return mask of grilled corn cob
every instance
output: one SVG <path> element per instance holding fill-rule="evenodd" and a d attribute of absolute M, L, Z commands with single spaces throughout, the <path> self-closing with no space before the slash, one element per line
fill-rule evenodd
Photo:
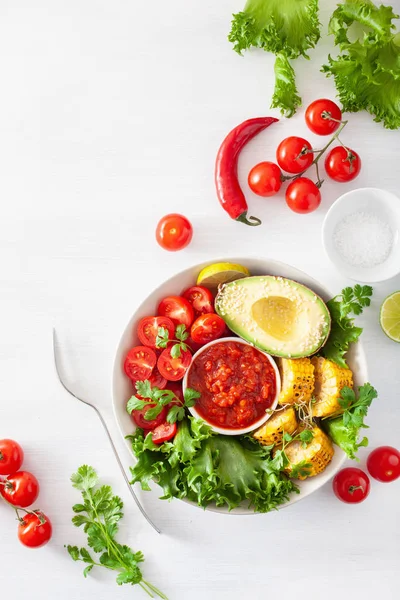
<path fill-rule="evenodd" d="M 353 384 L 353 379 L 351 370 L 341 368 L 333 362 L 321 357 L 315 357 L 310 360 L 314 366 L 315 384 L 314 394 L 315 400 L 312 405 L 312 413 L 314 417 L 323 417 L 331 415 L 341 409 L 339 400 L 342 388 L 346 386 L 352 388 Z"/>
<path fill-rule="evenodd" d="M 274 413 L 266 423 L 253 433 L 253 437 L 258 440 L 261 445 L 265 445 L 282 444 L 283 433 L 286 432 L 292 435 L 296 430 L 298 426 L 298 423 L 295 411 L 293 407 L 288 408 L 283 410 L 279 410 Z"/>
<path fill-rule="evenodd" d="M 326 434 L 318 427 L 314 426 L 311 430 L 314 436 L 311 442 L 305 448 L 300 440 L 295 440 L 289 443 L 285 448 L 285 452 L 290 464 L 285 469 L 290 477 L 302 480 L 316 475 L 322 472 L 332 460 L 334 453 L 332 442 Z"/>
<path fill-rule="evenodd" d="M 302 358 L 300 359 L 280 359 L 278 363 L 281 379 L 281 392 L 279 398 L 279 404 L 283 405 L 287 404 L 302 403 L 310 402 L 314 388 L 314 367 L 309 358 Z"/>

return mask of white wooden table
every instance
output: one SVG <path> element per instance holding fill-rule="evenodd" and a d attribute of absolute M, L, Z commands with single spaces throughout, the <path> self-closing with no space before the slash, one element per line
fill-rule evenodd
<path fill-rule="evenodd" d="M 217 204 L 213 181 L 213 165 L 218 145 L 229 129 L 246 118 L 275 113 L 268 109 L 273 85 L 273 57 L 258 51 L 240 60 L 226 40 L 232 12 L 242 9 L 242 0 L 180 0 L 148 3 L 123 0 L 48 0 L 5 2 L 0 6 L 0 76 L 2 84 L 0 119 L 0 193 L 2 212 L 0 223 L 1 288 L 0 339 L 0 437 L 17 438 L 26 450 L 26 467 L 41 479 L 40 506 L 53 518 L 53 542 L 39 551 L 28 551 L 17 542 L 14 515 L 5 505 L 0 505 L 1 596 L 18 600 L 145 598 L 140 589 L 116 588 L 112 574 L 96 572 L 84 581 L 80 564 L 71 562 L 63 545 L 83 543 L 83 533 L 70 525 L 71 507 L 79 498 L 68 477 L 82 463 L 92 464 L 127 502 L 119 538 L 146 553 L 145 576 L 174 600 L 296 598 L 301 600 L 349 598 L 398 598 L 400 480 L 388 486 L 373 481 L 370 498 L 358 507 L 338 503 L 328 484 L 308 499 L 280 513 L 247 517 L 221 516 L 178 502 L 158 501 L 158 493 L 138 493 L 164 534 L 156 535 L 139 514 L 124 485 L 100 424 L 90 410 L 70 399 L 60 387 L 53 370 L 51 332 L 54 324 L 58 329 L 76 390 L 102 405 L 126 466 L 133 464 L 113 421 L 110 392 L 112 360 L 121 330 L 140 301 L 164 278 L 193 263 L 237 255 L 271 257 L 304 269 L 336 293 L 347 283 L 324 258 L 319 234 L 324 214 L 337 196 L 355 186 L 380 186 L 399 194 L 398 157 L 399 132 L 386 131 L 367 114 L 353 115 L 342 139 L 362 155 L 364 168 L 358 180 L 348 185 L 324 183 L 322 207 L 304 218 L 289 211 L 282 197 L 264 200 L 248 194 L 253 213 L 263 218 L 263 227 L 252 228 L 230 221 Z M 381 394 L 370 411 L 370 445 L 399 444 L 400 346 L 389 341 L 380 330 L 378 319 L 379 304 L 388 293 L 400 287 L 400 279 L 376 286 L 372 307 L 361 320 L 372 382 Z M 273 159 L 277 143 L 286 135 L 301 134 L 318 143 L 307 131 L 302 113 L 262 133 L 243 154 L 240 166 L 243 182 L 250 167 L 261 159 Z M 174 210 L 190 217 L 196 230 L 192 245 L 181 253 L 167 254 L 155 245 L 154 228 L 159 217 Z M 324 95 L 334 98 L 334 85 L 319 70 L 333 43 L 325 36 L 309 62 L 300 59 L 295 67 L 304 104 Z M 326 0 L 321 15 L 325 29 L 336 0 Z"/>

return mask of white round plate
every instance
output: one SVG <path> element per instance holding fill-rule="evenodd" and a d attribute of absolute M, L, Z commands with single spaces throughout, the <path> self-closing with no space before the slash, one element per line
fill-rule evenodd
<path fill-rule="evenodd" d="M 123 439 L 128 435 L 133 433 L 135 427 L 125 409 L 127 400 L 132 396 L 132 385 L 124 373 L 123 366 L 125 356 L 129 349 L 138 344 L 138 339 L 136 333 L 136 325 L 141 318 L 155 313 L 159 302 L 166 295 L 178 295 L 185 289 L 195 284 L 199 273 L 207 264 L 222 262 L 229 262 L 246 266 L 252 275 L 274 275 L 289 278 L 305 285 L 310 288 L 323 299 L 327 301 L 335 295 L 322 286 L 315 280 L 305 273 L 289 265 L 268 259 L 257 259 L 238 257 L 230 258 L 225 257 L 212 260 L 189 268 L 175 275 L 156 288 L 136 310 L 126 327 L 119 342 L 114 363 L 112 396 L 114 413 Z M 300 493 L 292 495 L 291 499 L 279 508 L 295 503 L 311 494 L 327 482 L 340 468 L 346 459 L 345 453 L 335 445 L 335 453 L 332 461 L 322 474 L 304 481 L 298 482 Z M 363 385 L 368 379 L 366 359 L 361 343 L 354 344 L 348 357 L 348 362 L 354 374 L 354 382 L 356 386 Z M 209 505 L 206 510 L 210 510 L 221 513 L 246 515 L 255 513 L 245 505 L 239 507 L 231 511 L 224 507 Z M 135 460 L 129 441 L 125 441 Z"/>

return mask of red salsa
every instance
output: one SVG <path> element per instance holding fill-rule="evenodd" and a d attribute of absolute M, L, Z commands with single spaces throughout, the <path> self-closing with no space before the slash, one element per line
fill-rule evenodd
<path fill-rule="evenodd" d="M 192 388 L 201 393 L 201 397 L 196 401 L 196 410 L 202 418 L 211 424 L 228 429 L 236 429 L 248 427 L 259 420 L 271 406 L 276 394 L 276 378 L 274 369 L 266 356 L 256 349 L 249 345 L 231 341 L 227 342 L 221 342 L 211 346 L 197 357 L 192 363 L 188 376 L 188 387 Z"/>

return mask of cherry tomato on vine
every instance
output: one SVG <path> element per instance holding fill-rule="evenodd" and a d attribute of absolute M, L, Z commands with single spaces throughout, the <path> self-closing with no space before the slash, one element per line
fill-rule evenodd
<path fill-rule="evenodd" d="M 124 370 L 127 376 L 134 381 L 142 381 L 149 378 L 157 361 L 157 356 L 153 350 L 145 346 L 136 346 L 127 353 L 124 363 Z"/>
<path fill-rule="evenodd" d="M 48 517 L 40 511 L 35 511 L 35 514 L 30 513 L 25 515 L 20 521 L 18 528 L 18 537 L 21 543 L 26 546 L 32 548 L 37 548 L 45 545 L 52 537 L 52 526 Z"/>
<path fill-rule="evenodd" d="M 343 146 L 336 146 L 330 150 L 325 159 L 325 169 L 328 176 L 332 179 L 338 182 L 347 182 L 356 178 L 360 172 L 361 168 L 361 160 L 359 155 L 354 151 L 348 148 L 344 148 Z"/>
<path fill-rule="evenodd" d="M 342 115 L 340 108 L 332 101 L 328 99 L 320 99 L 311 103 L 306 110 L 305 117 L 306 123 L 311 131 L 319 135 L 327 135 L 332 134 L 339 128 Z"/>
<path fill-rule="evenodd" d="M 163 407 L 161 412 L 155 419 L 149 420 L 145 420 L 145 415 L 149 409 L 153 408 L 157 405 L 152 403 L 147 405 L 141 409 L 133 410 L 131 413 L 131 418 L 137 426 L 145 430 L 152 430 L 154 429 L 166 421 L 167 413 L 168 411 L 166 407 Z"/>
<path fill-rule="evenodd" d="M 321 202 L 321 194 L 316 184 L 309 179 L 304 177 L 299 177 L 289 184 L 285 195 L 288 206 L 295 212 L 302 214 L 304 214 L 312 212 L 318 208 Z"/>
<path fill-rule="evenodd" d="M 351 467 L 340 470 L 335 476 L 333 480 L 333 490 L 338 499 L 346 503 L 359 503 L 366 499 L 370 490 L 370 482 L 368 476 L 361 469 Z"/>
<path fill-rule="evenodd" d="M 192 356 L 189 350 L 185 351 L 181 351 L 181 357 L 171 357 L 171 348 L 168 348 L 163 351 L 158 359 L 157 366 L 162 376 L 166 378 L 169 381 L 177 381 L 182 379 L 191 362 Z"/>
<path fill-rule="evenodd" d="M 151 436 L 152 434 L 152 441 L 156 444 L 161 444 L 173 438 L 177 431 L 177 423 L 171 423 L 165 422 L 157 427 L 156 429 L 152 431 Z"/>
<path fill-rule="evenodd" d="M 372 477 L 381 482 L 391 482 L 400 477 L 400 453 L 396 448 L 389 446 L 381 446 L 372 451 L 368 457 L 367 462 L 367 467 L 369 472 Z"/>
<path fill-rule="evenodd" d="M 24 453 L 22 448 L 16 441 L 9 439 L 2 439 L 0 442 L 0 475 L 9 475 L 14 473 L 18 471 L 22 465 L 24 457 Z"/>
<path fill-rule="evenodd" d="M 39 494 L 39 483 L 35 476 L 29 472 L 25 471 L 19 471 L 9 476 L 0 484 L 0 493 L 4 499 L 14 506 L 25 508 L 33 504 L 36 500 Z"/>
<path fill-rule="evenodd" d="M 162 327 L 168 330 L 170 340 L 174 338 L 175 328 L 174 323 L 167 317 L 144 317 L 139 322 L 137 329 L 137 333 L 140 341 L 143 345 L 154 348 L 156 347 L 156 338 L 158 334 L 158 329 Z"/>
<path fill-rule="evenodd" d="M 213 314 L 201 315 L 196 319 L 191 328 L 191 337 L 193 341 L 199 344 L 205 344 L 220 338 L 225 331 L 226 327 L 224 320 L 219 315 Z"/>
<path fill-rule="evenodd" d="M 280 190 L 282 183 L 282 174 L 279 166 L 272 162 L 266 161 L 256 164 L 250 171 L 248 177 L 248 184 L 251 190 L 256 194 L 263 197 L 267 197 L 275 195 Z"/>
<path fill-rule="evenodd" d="M 172 320 L 175 325 L 184 324 L 188 329 L 194 320 L 194 312 L 192 307 L 188 300 L 180 296 L 167 296 L 160 302 L 157 313 L 161 316 L 166 316 Z"/>
<path fill-rule="evenodd" d="M 276 152 L 277 161 L 279 165 L 284 171 L 295 174 L 301 173 L 309 167 L 312 163 L 314 158 L 311 145 L 308 141 L 300 137 L 292 136 L 291 137 L 285 138 L 279 145 Z"/>
<path fill-rule="evenodd" d="M 188 300 L 197 316 L 201 314 L 212 313 L 214 312 L 214 299 L 213 295 L 209 289 L 202 286 L 193 286 L 182 293 L 183 297 Z"/>
<path fill-rule="evenodd" d="M 166 250 L 171 251 L 177 251 L 183 249 L 191 242 L 193 234 L 193 229 L 189 220 L 185 216 L 174 213 L 164 216 L 158 223 L 156 230 L 156 239 L 159 245 Z"/>

